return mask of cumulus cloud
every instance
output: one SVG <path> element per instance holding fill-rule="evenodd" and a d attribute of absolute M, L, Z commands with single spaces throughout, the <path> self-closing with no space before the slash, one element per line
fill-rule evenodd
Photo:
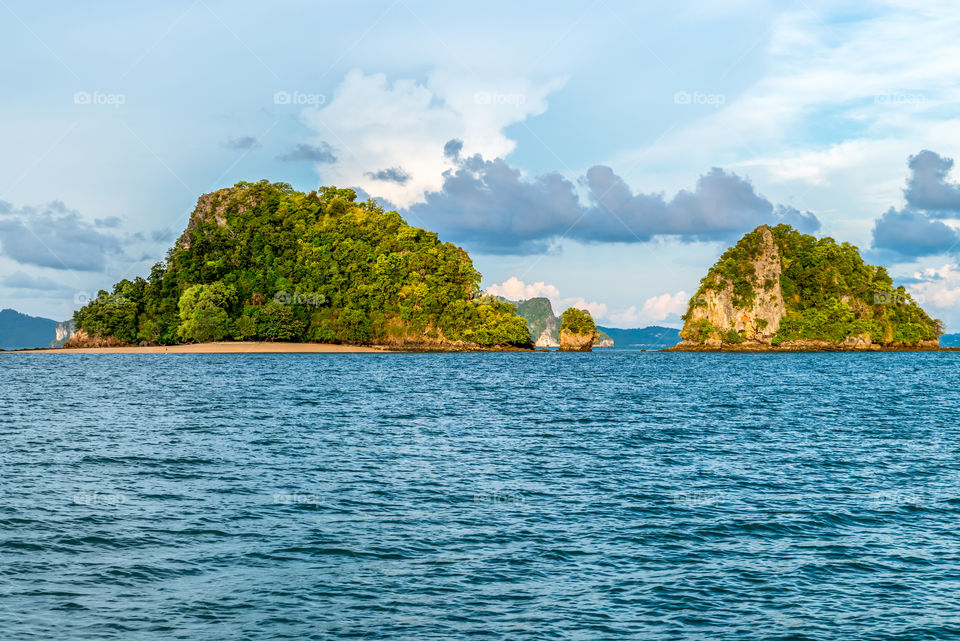
<path fill-rule="evenodd" d="M 486 253 L 522 254 L 543 252 L 562 238 L 588 242 L 646 242 L 657 236 L 673 236 L 686 240 L 733 239 L 761 224 L 789 223 L 805 232 L 815 232 L 821 224 L 814 214 L 774 204 L 756 193 L 750 182 L 716 167 L 699 179 L 694 191 L 682 190 L 668 201 L 662 193 L 635 193 L 609 166 L 590 167 L 580 184 L 588 191 L 587 202 L 581 202 L 576 185 L 557 173 L 547 173 L 528 179 L 501 158 L 486 161 L 478 154 L 461 157 L 453 139 L 444 147 L 448 157 L 457 159 L 456 167 L 445 172 L 442 188 L 426 193 L 425 202 L 410 207 L 409 212 L 441 233 Z"/>
<path fill-rule="evenodd" d="M 955 263 L 948 263 L 939 268 L 928 268 L 914 273 L 913 277 L 907 287 L 908 291 L 923 305 L 938 308 L 952 314 L 960 304 L 960 269 Z"/>
<path fill-rule="evenodd" d="M 121 224 L 121 219 L 116 216 L 109 216 L 111 217 L 99 218 L 94 218 L 94 226 L 98 228 L 111 229 L 118 228 Z"/>
<path fill-rule="evenodd" d="M 608 308 L 606 304 L 595 301 L 588 301 L 581 297 L 573 298 L 562 299 L 556 312 L 561 313 L 566 309 L 571 307 L 588 311 L 595 321 L 606 317 L 608 312 Z"/>
<path fill-rule="evenodd" d="M 301 116 L 304 123 L 319 135 L 333 142 L 339 163 L 323 168 L 323 181 L 360 188 L 378 198 L 384 198 L 403 208 L 422 201 L 426 192 L 440 190 L 443 181 L 442 174 L 460 152 L 488 157 L 505 157 L 515 149 L 515 142 L 504 134 L 505 128 L 547 110 L 546 96 L 562 86 L 563 80 L 537 82 L 521 77 L 487 83 L 467 74 L 435 71 L 422 83 L 409 79 L 388 80 L 385 74 L 366 75 L 357 69 L 347 74 L 328 102 L 320 108 L 305 108 Z M 402 182 L 378 180 L 377 172 L 384 167 L 402 167 L 411 178 Z M 455 139 L 460 142 L 444 154 L 444 144 Z"/>
<path fill-rule="evenodd" d="M 324 141 L 316 145 L 299 144 L 290 152 L 278 156 L 278 160 L 285 162 L 301 162 L 332 163 L 336 162 L 337 158 L 329 144 Z"/>
<path fill-rule="evenodd" d="M 545 283 L 541 281 L 529 284 L 525 283 L 515 276 L 509 278 L 503 283 L 490 286 L 486 290 L 488 294 L 516 301 L 539 297 L 546 297 L 552 299 L 558 299 L 559 295 L 559 291 L 557 287 Z"/>
<path fill-rule="evenodd" d="M 674 293 L 666 293 L 648 298 L 639 308 L 633 305 L 624 310 L 609 313 L 606 318 L 612 325 L 620 327 L 631 327 L 646 326 L 651 324 L 667 322 L 680 322 L 680 315 L 686 311 L 690 295 L 683 291 Z"/>
<path fill-rule="evenodd" d="M 403 185 L 410 181 L 411 177 L 402 167 L 393 167 L 371 172 L 365 172 L 365 176 L 377 181 L 391 182 Z"/>
<path fill-rule="evenodd" d="M 909 206 L 913 208 L 926 210 L 936 216 L 938 212 L 945 212 L 948 217 L 960 211 L 960 185 L 949 182 L 947 177 L 954 164 L 953 159 L 941 156 L 931 150 L 924 150 L 909 158 L 909 166 L 911 173 L 904 195 Z"/>
<path fill-rule="evenodd" d="M 945 157 L 926 149 L 908 158 L 909 173 L 904 191 L 906 207 L 900 210 L 892 207 L 875 220 L 872 235 L 872 245 L 875 249 L 888 252 L 891 258 L 905 260 L 947 253 L 960 246 L 960 235 L 955 224 L 944 223 L 941 219 L 960 219 L 960 185 L 949 182 L 948 175 L 954 163 L 953 159 Z"/>
<path fill-rule="evenodd" d="M 21 264 L 82 271 L 103 271 L 109 257 L 122 257 L 124 254 L 120 238 L 98 230 L 96 225 L 85 220 L 75 211 L 67 209 L 63 202 L 55 201 L 41 208 L 25 207 L 13 210 L 0 221 L 0 253 Z"/>
<path fill-rule="evenodd" d="M 873 247 L 880 250 L 888 250 L 903 258 L 914 258 L 940 254 L 950 251 L 960 243 L 960 235 L 951 227 L 940 221 L 934 220 L 922 213 L 904 210 L 899 212 L 892 207 L 876 220 L 873 229 Z"/>

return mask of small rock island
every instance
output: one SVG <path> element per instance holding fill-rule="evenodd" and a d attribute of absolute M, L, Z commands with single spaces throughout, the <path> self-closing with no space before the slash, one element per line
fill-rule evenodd
<path fill-rule="evenodd" d="M 688 305 L 680 343 L 670 351 L 795 351 L 912 350 L 939 349 L 939 337 L 944 331 L 942 322 L 930 317 L 902 287 L 895 287 L 885 267 L 866 264 L 855 246 L 800 233 L 788 225 L 762 226 L 745 235 L 736 245 L 727 250 L 707 273 Z"/>
<path fill-rule="evenodd" d="M 600 336 L 590 313 L 586 310 L 570 307 L 562 314 L 559 335 L 559 351 L 582 352 L 590 352 Z"/>

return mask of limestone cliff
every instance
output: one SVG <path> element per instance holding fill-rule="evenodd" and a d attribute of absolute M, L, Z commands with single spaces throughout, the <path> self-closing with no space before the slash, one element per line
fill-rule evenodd
<path fill-rule="evenodd" d="M 705 342 L 710 345 L 720 346 L 722 336 L 732 330 L 745 339 L 769 344 L 779 329 L 781 320 L 786 312 L 780 284 L 781 270 L 781 258 L 770 229 L 765 226 L 758 229 L 761 236 L 758 252 L 749 261 L 751 272 L 746 276 L 755 293 L 749 297 L 735 295 L 733 282 L 716 273 L 709 274 L 713 287 L 705 288 L 700 292 L 688 315 L 686 326 L 696 326 L 699 321 L 705 320 L 720 331 L 720 335 L 706 337 Z"/>
<path fill-rule="evenodd" d="M 743 237 L 737 244 L 726 251 L 701 281 L 699 288 L 690 301 L 678 348 L 760 350 L 765 348 L 791 350 L 838 349 L 846 350 L 915 348 L 924 350 L 935 346 L 943 328 L 942 323 L 929 317 L 902 287 L 896 287 L 884 268 L 866 264 L 855 246 L 799 233 L 786 224 L 773 227 L 763 225 Z"/>
<path fill-rule="evenodd" d="M 55 330 L 55 339 L 50 343 L 50 347 L 61 347 L 74 335 L 74 324 L 73 319 L 57 323 Z"/>
<path fill-rule="evenodd" d="M 575 308 L 568 308 L 562 315 L 559 336 L 560 351 L 590 351 L 599 338 L 599 333 L 591 316 L 588 311 Z"/>

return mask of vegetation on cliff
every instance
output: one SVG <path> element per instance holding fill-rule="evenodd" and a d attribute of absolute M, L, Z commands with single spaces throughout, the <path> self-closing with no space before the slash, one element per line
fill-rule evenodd
<path fill-rule="evenodd" d="M 237 183 L 235 187 L 202 196 L 183 235 L 168 253 L 165 262 L 154 265 L 148 277 L 119 281 L 111 292 L 103 291 L 75 314 L 76 327 L 89 336 L 111 336 L 123 341 L 166 344 L 229 339 L 408 344 L 428 344 L 457 341 L 484 346 L 530 346 L 526 322 L 511 305 L 480 295 L 480 276 L 464 249 L 440 241 L 435 233 L 410 226 L 396 212 L 386 211 L 373 200 L 357 202 L 354 190 L 325 187 L 310 193 L 299 193 L 285 183 Z"/>
<path fill-rule="evenodd" d="M 596 326 L 589 311 L 571 307 L 564 311 L 561 317 L 561 326 L 560 331 L 568 331 L 572 333 L 581 335 L 594 333 L 597 331 Z"/>
<path fill-rule="evenodd" d="M 571 307 L 564 311 L 561 317 L 561 324 L 559 334 L 560 351 L 591 351 L 599 336 L 596 326 L 589 311 Z"/>
<path fill-rule="evenodd" d="M 895 287 L 885 267 L 866 264 L 856 247 L 848 243 L 839 244 L 829 237 L 818 239 L 782 224 L 775 227 L 762 226 L 744 236 L 737 244 L 726 251 L 701 281 L 699 289 L 691 299 L 681 337 L 692 344 L 712 341 L 733 344 L 752 338 L 747 331 L 717 321 L 719 314 L 707 309 L 721 298 L 731 304 L 738 326 L 747 323 L 760 336 L 772 317 L 779 325 L 769 341 L 775 346 L 786 341 L 812 340 L 841 343 L 851 337 L 868 337 L 873 344 L 911 344 L 935 340 L 944 332 L 942 323 L 929 317 L 903 287 Z M 763 273 L 780 274 L 778 278 L 758 276 L 758 265 L 775 258 L 780 263 Z M 763 314 L 756 313 L 763 305 Z"/>

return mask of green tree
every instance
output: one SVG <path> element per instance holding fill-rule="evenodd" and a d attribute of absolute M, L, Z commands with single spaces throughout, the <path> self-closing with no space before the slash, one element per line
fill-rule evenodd
<path fill-rule="evenodd" d="M 185 290 L 179 301 L 179 309 L 181 321 L 179 332 L 181 338 L 188 341 L 206 342 L 223 340 L 231 336 L 233 325 L 228 312 L 235 300 L 236 295 L 234 287 L 218 282 L 207 285 L 195 285 Z"/>

